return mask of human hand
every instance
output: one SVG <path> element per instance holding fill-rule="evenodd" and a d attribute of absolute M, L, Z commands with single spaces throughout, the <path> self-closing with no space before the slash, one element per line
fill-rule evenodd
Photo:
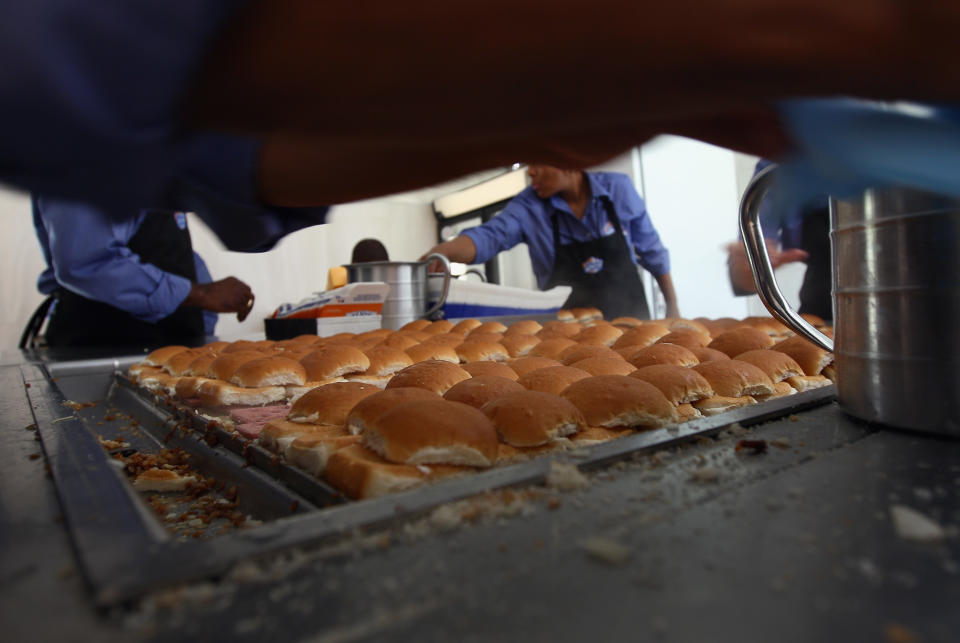
<path fill-rule="evenodd" d="M 237 312 L 237 319 L 241 322 L 245 320 L 252 309 L 255 299 L 253 292 L 247 284 L 232 276 L 231 276 L 224 279 L 204 284 L 193 284 L 189 295 L 182 305 L 197 307 L 214 312 Z"/>
<path fill-rule="evenodd" d="M 736 292 L 743 294 L 755 292 L 756 288 L 754 279 L 743 242 L 737 242 L 728 245 L 728 264 L 730 281 Z M 775 269 L 784 264 L 808 260 L 809 253 L 801 249 L 780 249 L 779 245 L 773 240 L 767 239 L 765 242 L 772 267 Z"/>

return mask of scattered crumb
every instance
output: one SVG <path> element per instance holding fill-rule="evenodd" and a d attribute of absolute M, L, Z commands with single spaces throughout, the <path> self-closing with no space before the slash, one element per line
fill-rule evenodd
<path fill-rule="evenodd" d="M 795 414 L 792 414 L 788 416 L 788 418 L 791 422 L 795 422 L 799 421 L 800 417 Z"/>
<path fill-rule="evenodd" d="M 771 440 L 770 439 L 769 444 L 775 447 L 782 449 L 787 449 L 791 447 L 791 444 L 789 440 L 785 438 L 775 438 Z"/>
<path fill-rule="evenodd" d="M 556 489 L 562 491 L 573 491 L 583 489 L 589 487 L 591 483 L 585 475 L 581 473 L 576 465 L 569 463 L 554 461 L 550 463 L 550 468 L 546 477 L 546 485 L 550 488 Z"/>
<path fill-rule="evenodd" d="M 735 451 L 736 453 L 746 452 L 750 454 L 762 454 L 767 452 L 767 441 L 762 439 L 743 439 L 736 444 Z"/>
<path fill-rule="evenodd" d="M 715 467 L 705 466 L 696 469 L 691 472 L 691 480 L 702 483 L 709 483 L 716 482 L 721 476 L 721 470 Z"/>
<path fill-rule="evenodd" d="M 898 623 L 889 623 L 884 626 L 884 640 L 888 643 L 920 643 L 921 637 L 910 629 Z"/>
<path fill-rule="evenodd" d="M 930 518 L 911 508 L 904 505 L 891 505 L 890 513 L 896 533 L 902 539 L 928 543 L 941 542 L 946 535 L 942 527 Z"/>
<path fill-rule="evenodd" d="M 584 550 L 591 559 L 614 566 L 621 566 L 625 564 L 630 556 L 630 550 L 624 545 L 606 537 L 598 536 L 593 536 L 584 540 L 579 543 L 580 547 Z"/>

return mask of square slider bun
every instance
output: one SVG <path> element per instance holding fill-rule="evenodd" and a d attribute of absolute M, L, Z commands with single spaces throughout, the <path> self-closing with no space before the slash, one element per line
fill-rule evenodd
<path fill-rule="evenodd" d="M 366 397 L 356 403 L 348 415 L 345 423 L 346 429 L 351 435 L 358 435 L 363 433 L 368 425 L 374 421 L 382 414 L 396 406 L 407 402 L 442 399 L 439 395 L 423 388 L 407 387 L 398 387 L 383 390 Z"/>
<path fill-rule="evenodd" d="M 699 348 L 690 348 L 691 352 L 698 358 L 701 363 L 711 361 L 725 360 L 732 359 L 729 355 L 715 349 L 704 347 Z"/>
<path fill-rule="evenodd" d="M 345 426 L 348 415 L 355 405 L 363 399 L 381 391 L 378 386 L 356 382 L 339 382 L 326 385 L 310 390 L 292 404 L 287 420 L 295 423 L 318 424 Z"/>
<path fill-rule="evenodd" d="M 578 333 L 574 338 L 579 344 L 592 345 L 610 346 L 623 334 L 623 330 L 607 322 L 604 322 L 585 328 Z"/>
<path fill-rule="evenodd" d="M 589 373 L 581 369 L 568 366 L 561 365 L 538 369 L 519 376 L 518 383 L 526 389 L 559 395 L 570 385 L 580 380 L 591 377 Z"/>
<path fill-rule="evenodd" d="M 585 371 L 594 376 L 601 375 L 628 375 L 637 369 L 618 355 L 611 357 L 597 356 L 583 359 L 570 365 L 574 368 L 578 368 Z"/>
<path fill-rule="evenodd" d="M 343 344 L 327 344 L 309 353 L 299 361 L 305 367 L 307 381 L 317 382 L 340 377 L 352 373 L 362 373 L 370 367 L 370 359 L 359 348 Z"/>
<path fill-rule="evenodd" d="M 521 377 L 527 373 L 542 368 L 564 365 L 560 361 L 550 358 L 534 356 L 528 356 L 516 359 L 509 362 L 509 367 L 517 373 L 518 377 Z"/>
<path fill-rule="evenodd" d="M 530 350 L 529 355 L 534 356 L 545 357 L 558 360 L 561 353 L 568 348 L 577 344 L 574 340 L 562 337 L 556 337 L 552 338 L 544 339 Z"/>
<path fill-rule="evenodd" d="M 542 339 L 554 338 L 559 337 L 571 338 L 578 334 L 583 329 L 583 325 L 575 321 L 564 321 L 557 320 L 544 323 L 542 328 L 535 334 Z"/>
<path fill-rule="evenodd" d="M 330 456 L 338 450 L 359 443 L 361 437 L 348 434 L 345 429 L 338 427 L 329 427 L 295 438 L 288 446 L 284 455 L 290 463 L 317 477 L 323 474 Z"/>
<path fill-rule="evenodd" d="M 784 340 L 773 346 L 773 350 L 787 354 L 799 365 L 807 376 L 819 375 L 826 366 L 833 362 L 833 354 L 819 347 L 798 335 Z"/>
<path fill-rule="evenodd" d="M 481 362 L 469 362 L 460 365 L 462 369 L 469 373 L 472 377 L 485 376 L 492 376 L 501 377 L 515 381 L 520 377 L 511 367 L 504 363 L 498 362 L 483 361 Z"/>
<path fill-rule="evenodd" d="M 655 364 L 672 364 L 687 367 L 698 365 L 699 361 L 694 353 L 682 346 L 666 343 L 662 344 L 656 344 L 640 349 L 629 356 L 626 360 L 638 369 Z"/>
<path fill-rule="evenodd" d="M 428 341 L 428 342 L 417 344 L 406 349 L 405 352 L 411 360 L 411 364 L 431 360 L 436 360 L 449 362 L 455 364 L 459 364 L 461 360 L 456 349 L 451 345 L 439 342 Z"/>
<path fill-rule="evenodd" d="M 629 376 L 648 382 L 660 390 L 669 401 L 675 405 L 685 404 L 713 396 L 714 392 L 709 382 L 699 373 L 693 369 L 671 364 L 659 364 L 644 367 L 636 370 Z"/>
<path fill-rule="evenodd" d="M 736 356 L 736 360 L 749 363 L 763 370 L 774 383 L 780 382 L 790 377 L 805 375 L 802 368 L 786 353 L 768 349 L 761 349 L 742 353 Z"/>
<path fill-rule="evenodd" d="M 611 347 L 615 349 L 634 346 L 639 349 L 653 344 L 661 337 L 669 333 L 668 327 L 658 323 L 646 323 L 627 330 L 615 340 Z"/>
<path fill-rule="evenodd" d="M 310 435 L 328 435 L 334 430 L 338 429 L 342 431 L 342 427 L 327 425 L 317 425 L 296 423 L 280 418 L 275 418 L 265 423 L 257 438 L 257 442 L 265 448 L 277 454 L 284 455 L 290 445 L 297 438 Z"/>
<path fill-rule="evenodd" d="M 464 319 L 454 325 L 450 332 L 451 333 L 462 335 L 467 335 L 471 331 L 483 324 L 478 319 L 468 318 L 469 319 Z"/>
<path fill-rule="evenodd" d="M 484 413 L 467 404 L 442 400 L 405 402 L 387 411 L 368 424 L 362 435 L 364 446 L 390 461 L 405 464 L 446 464 L 479 467 L 490 467 L 497 461 L 498 439 L 495 427 Z"/>
<path fill-rule="evenodd" d="M 470 374 L 458 365 L 449 362 L 437 360 L 429 360 L 416 363 L 398 372 L 387 384 L 386 389 L 401 387 L 409 387 L 422 388 L 437 394 L 442 395 L 459 382 L 470 378 Z"/>
<path fill-rule="evenodd" d="M 720 396 L 733 398 L 756 395 L 772 395 L 775 391 L 773 383 L 764 371 L 752 364 L 732 359 L 703 363 L 692 368 L 699 373 L 709 382 L 716 394 Z"/>
<path fill-rule="evenodd" d="M 231 384 L 221 380 L 211 379 L 200 384 L 197 389 L 197 397 L 203 406 L 211 407 L 218 406 L 230 406 L 243 405 L 260 406 L 286 400 L 286 389 L 282 386 L 272 386 L 248 388 Z"/>
<path fill-rule="evenodd" d="M 347 381 L 375 385 L 382 389 L 393 375 L 404 368 L 413 364 L 413 360 L 403 351 L 392 347 L 380 345 L 364 351 L 370 361 L 370 366 L 364 371 L 360 373 L 350 373 L 344 377 Z"/>
<path fill-rule="evenodd" d="M 514 334 L 512 335 L 506 335 L 499 342 L 507 351 L 510 357 L 515 358 L 523 357 L 529 354 L 532 349 L 542 341 L 540 338 L 533 335 L 523 334 Z"/>
<path fill-rule="evenodd" d="M 504 332 L 505 335 L 510 336 L 519 334 L 520 335 L 534 335 L 544 327 L 538 322 L 534 320 L 521 320 L 511 324 Z"/>
<path fill-rule="evenodd" d="M 717 415 L 724 412 L 757 403 L 755 399 L 749 396 L 737 397 L 714 396 L 693 402 L 692 406 L 700 412 L 704 416 L 710 416 Z"/>
<path fill-rule="evenodd" d="M 560 354 L 559 359 L 562 364 L 566 365 L 570 365 L 581 360 L 594 357 L 608 357 L 621 358 L 622 356 L 610 347 L 602 345 L 577 344 L 566 349 Z"/>
<path fill-rule="evenodd" d="M 213 379 L 229 382 L 238 368 L 243 364 L 249 361 L 263 358 L 264 354 L 257 351 L 235 351 L 237 352 L 223 353 L 211 362 L 204 376 Z"/>
<path fill-rule="evenodd" d="M 180 352 L 174 355 L 165 362 L 162 368 L 166 372 L 175 376 L 181 376 L 185 375 L 187 369 L 193 361 L 199 357 L 212 355 L 208 352 L 200 349 L 191 349 L 189 350 Z"/>
<path fill-rule="evenodd" d="M 526 391 L 516 380 L 488 375 L 481 375 L 462 381 L 455 385 L 442 396 L 446 400 L 464 403 L 479 409 L 492 400 L 514 393 Z"/>
<path fill-rule="evenodd" d="M 547 444 L 574 434 L 587 427 L 585 420 L 579 409 L 567 399 L 551 394 L 534 391 L 521 391 L 492 400 L 485 405 L 481 409 L 492 421 L 501 439 L 506 443 L 515 447 L 535 447 Z"/>
<path fill-rule="evenodd" d="M 656 343 L 669 343 L 682 346 L 691 350 L 706 347 L 712 340 L 711 336 L 707 333 L 687 328 L 676 329 L 657 339 Z"/>
<path fill-rule="evenodd" d="M 620 375 L 603 375 L 580 380 L 570 385 L 561 395 L 580 409 L 589 425 L 607 428 L 622 427 L 655 428 L 675 423 L 678 418 L 675 406 L 653 385 L 636 378 Z"/>
<path fill-rule="evenodd" d="M 510 355 L 506 347 L 497 341 L 490 341 L 474 339 L 475 335 L 471 333 L 464 342 L 458 345 L 455 350 L 459 360 L 463 362 L 486 361 L 494 361 L 503 362 L 509 359 Z"/>
<path fill-rule="evenodd" d="M 148 354 L 140 363 L 146 366 L 162 367 L 170 358 L 179 353 L 189 350 L 187 346 L 177 345 L 172 345 L 159 348 Z"/>
<path fill-rule="evenodd" d="M 797 376 L 788 378 L 785 382 L 799 392 L 801 392 L 829 386 L 833 383 L 830 379 L 822 375 L 815 375 L 811 376 Z"/>
<path fill-rule="evenodd" d="M 438 465 L 420 466 L 392 463 L 360 445 L 355 444 L 336 451 L 328 457 L 324 477 L 330 484 L 350 498 L 355 499 L 363 499 L 379 497 L 407 490 L 426 483 L 460 474 L 467 470 L 462 467 Z"/>
<path fill-rule="evenodd" d="M 304 385 L 306 378 L 306 372 L 304 366 L 298 361 L 284 357 L 276 356 L 263 357 L 245 362 L 236 369 L 229 381 L 240 386 L 253 387 L 294 385 Z"/>
<path fill-rule="evenodd" d="M 732 358 L 742 353 L 753 350 L 768 348 L 774 344 L 774 340 L 766 332 L 751 326 L 741 326 L 725 331 L 716 336 L 706 347 L 721 351 Z"/>
<path fill-rule="evenodd" d="M 620 438 L 633 433 L 630 431 L 609 429 L 596 426 L 588 426 L 583 430 L 578 432 L 569 438 L 575 448 L 583 447 L 588 447 Z"/>

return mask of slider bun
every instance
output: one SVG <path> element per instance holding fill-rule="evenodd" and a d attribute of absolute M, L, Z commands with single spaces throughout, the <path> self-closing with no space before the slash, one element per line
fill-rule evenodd
<path fill-rule="evenodd" d="M 705 347 L 700 348 L 693 348 L 689 350 L 698 358 L 701 363 L 710 361 L 725 360 L 732 359 L 729 355 L 718 350 Z"/>
<path fill-rule="evenodd" d="M 695 355 L 688 349 L 678 345 L 663 343 L 641 348 L 630 356 L 627 361 L 639 369 L 645 366 L 657 364 L 672 364 L 687 367 L 692 367 L 700 362 Z"/>
<path fill-rule="evenodd" d="M 663 324 L 649 322 L 625 331 L 611 346 L 615 349 L 631 346 L 640 348 L 652 345 L 661 337 L 667 334 L 670 331 Z"/>
<path fill-rule="evenodd" d="M 218 354 L 227 346 L 231 343 L 230 342 L 224 341 L 215 341 L 205 344 L 200 348 L 211 353 Z"/>
<path fill-rule="evenodd" d="M 668 325 L 671 332 L 676 331 L 691 330 L 702 335 L 710 335 L 708 328 L 702 323 L 700 321 L 682 318 L 674 318 Z"/>
<path fill-rule="evenodd" d="M 518 383 L 526 389 L 559 395 L 570 385 L 580 380 L 591 377 L 589 373 L 580 369 L 562 365 L 538 369 L 519 376 Z"/>
<path fill-rule="evenodd" d="M 573 363 L 571 366 L 585 371 L 594 376 L 601 375 L 628 375 L 637 369 L 618 355 L 611 357 L 600 356 L 587 358 Z"/>
<path fill-rule="evenodd" d="M 773 345 L 774 341 L 766 332 L 750 326 L 742 326 L 717 334 L 707 347 L 723 352 L 731 357 L 752 350 L 768 348 Z"/>
<path fill-rule="evenodd" d="M 391 463 L 357 443 L 336 451 L 330 455 L 327 461 L 324 477 L 334 487 L 352 499 L 363 499 L 379 497 L 404 491 L 431 481 L 458 474 L 464 471 L 461 467 L 431 465 L 427 467 Z"/>
<path fill-rule="evenodd" d="M 180 352 L 167 359 L 162 367 L 165 372 L 175 376 L 181 376 L 186 374 L 186 371 L 192 362 L 199 357 L 204 356 L 209 356 L 212 354 L 199 349 L 191 349 L 189 350 Z"/>
<path fill-rule="evenodd" d="M 638 318 L 629 316 L 622 316 L 614 319 L 610 322 L 615 326 L 619 327 L 623 330 L 642 325 L 644 321 Z"/>
<path fill-rule="evenodd" d="M 757 395 L 769 395 L 775 392 L 774 384 L 764 371 L 752 364 L 733 359 L 725 361 L 721 360 L 700 364 L 692 367 L 709 381 L 716 395 L 724 397 L 739 397 Z"/>
<path fill-rule="evenodd" d="M 480 467 L 491 467 L 497 459 L 498 441 L 496 430 L 490 420 L 479 410 L 466 404 L 442 400 L 406 402 L 393 407 L 368 424 L 362 435 L 364 446 L 390 461 L 405 464 L 447 464 Z"/>
<path fill-rule="evenodd" d="M 476 341 L 499 342 L 504 338 L 504 334 L 500 332 L 471 332 L 465 337 L 465 341 Z"/>
<path fill-rule="evenodd" d="M 143 365 L 150 366 L 162 367 L 168 359 L 181 352 L 189 350 L 188 347 L 180 345 L 172 345 L 156 349 L 147 355 L 141 362 Z"/>
<path fill-rule="evenodd" d="M 213 353 L 199 355 L 189 364 L 183 373 L 184 376 L 205 377 L 211 365 L 217 359 L 218 355 Z"/>
<path fill-rule="evenodd" d="M 799 316 L 815 327 L 818 328 L 826 327 L 828 325 L 825 320 L 821 317 L 813 314 L 807 313 L 803 313 Z"/>
<path fill-rule="evenodd" d="M 691 329 L 680 329 L 678 330 L 673 330 L 662 337 L 658 339 L 656 343 L 669 343 L 682 346 L 691 350 L 704 347 L 711 342 L 710 334 Z"/>
<path fill-rule="evenodd" d="M 419 340 L 413 338 L 407 334 L 397 331 L 383 338 L 379 345 L 388 346 L 402 350 L 406 350 L 421 343 Z"/>
<path fill-rule="evenodd" d="M 286 389 L 282 386 L 248 387 L 237 386 L 218 379 L 210 379 L 200 384 L 197 390 L 197 396 L 203 406 L 234 406 L 239 405 L 260 406 L 286 400 Z"/>
<path fill-rule="evenodd" d="M 468 372 L 473 378 L 480 376 L 493 376 L 500 377 L 515 381 L 520 377 L 511 367 L 504 363 L 486 361 L 484 362 L 470 362 L 461 364 L 461 368 Z"/>
<path fill-rule="evenodd" d="M 585 420 L 579 409 L 568 400 L 558 396 L 536 391 L 522 391 L 494 399 L 480 409 L 490 418 L 502 440 L 513 447 L 534 447 L 543 445 L 573 434 L 585 428 Z"/>
<path fill-rule="evenodd" d="M 788 378 L 786 382 L 798 392 L 802 392 L 832 385 L 832 382 L 830 379 L 822 375 L 815 375 L 811 376 L 797 376 Z"/>
<path fill-rule="evenodd" d="M 482 323 L 469 331 L 468 336 L 476 334 L 489 333 L 504 333 L 507 329 L 506 325 L 498 321 L 488 321 Z"/>
<path fill-rule="evenodd" d="M 365 397 L 356 403 L 347 416 L 345 424 L 348 432 L 355 435 L 359 435 L 365 430 L 369 423 L 375 420 L 383 413 L 403 403 L 414 401 L 435 400 L 442 399 L 437 394 L 421 388 L 403 387 L 405 388 L 389 388 Z"/>
<path fill-rule="evenodd" d="M 678 419 L 679 422 L 685 422 L 704 417 L 703 414 L 690 403 L 685 403 L 677 405 Z"/>
<path fill-rule="evenodd" d="M 755 404 L 756 400 L 749 396 L 735 397 L 714 396 L 693 402 L 692 406 L 698 410 L 703 416 L 711 416 L 735 409 L 750 405 Z"/>
<path fill-rule="evenodd" d="M 762 402 L 771 399 L 783 397 L 795 394 L 799 392 L 786 381 L 780 381 L 774 383 L 774 393 L 767 395 L 759 395 L 753 396 L 758 402 Z"/>
<path fill-rule="evenodd" d="M 456 334 L 465 335 L 482 324 L 478 319 L 468 318 L 469 319 L 464 319 L 457 323 L 450 332 Z"/>
<path fill-rule="evenodd" d="M 307 381 L 321 381 L 343 376 L 349 373 L 358 373 L 366 371 L 370 365 L 370 359 L 359 349 L 352 346 L 340 344 L 326 344 L 311 352 L 300 360 L 306 371 Z"/>
<path fill-rule="evenodd" d="M 464 403 L 479 409 L 486 403 L 509 394 L 525 391 L 524 387 L 514 380 L 495 376 L 481 375 L 462 381 L 455 385 L 442 396 L 446 400 Z"/>
<path fill-rule="evenodd" d="M 543 368 L 563 365 L 560 361 L 550 358 L 534 356 L 528 356 L 509 361 L 509 367 L 513 370 L 521 377 L 529 372 Z"/>
<path fill-rule="evenodd" d="M 560 354 L 566 349 L 577 344 L 571 339 L 557 337 L 555 338 L 545 339 L 531 349 L 528 355 L 535 356 L 546 357 L 554 359 L 558 359 Z"/>
<path fill-rule="evenodd" d="M 330 456 L 338 450 L 359 443 L 360 437 L 347 434 L 344 430 L 338 427 L 331 427 L 330 431 L 323 431 L 312 433 L 295 438 L 286 449 L 285 456 L 292 464 L 318 477 L 323 474 Z"/>
<path fill-rule="evenodd" d="M 749 363 L 763 370 L 774 383 L 780 382 L 790 377 L 804 375 L 803 369 L 786 353 L 768 349 L 761 349 L 746 352 L 736 356 L 736 360 Z"/>
<path fill-rule="evenodd" d="M 506 349 L 510 356 L 514 358 L 526 356 L 534 347 L 542 341 L 540 338 L 533 335 L 521 334 L 517 333 L 512 335 L 505 335 L 500 344 Z"/>
<path fill-rule="evenodd" d="M 708 380 L 694 369 L 670 364 L 657 364 L 643 367 L 630 374 L 630 376 L 650 383 L 660 390 L 669 401 L 676 405 L 684 404 L 709 397 L 714 396 L 714 391 Z"/>
<path fill-rule="evenodd" d="M 599 320 L 603 319 L 603 314 L 597 307 L 575 307 L 570 311 L 576 320 L 580 322 Z"/>
<path fill-rule="evenodd" d="M 426 319 L 417 319 L 406 324 L 402 326 L 399 330 L 404 331 L 420 331 L 426 328 L 431 325 L 430 320 Z"/>
<path fill-rule="evenodd" d="M 580 409 L 589 425 L 607 428 L 618 427 L 633 427 L 654 428 L 675 423 L 678 416 L 675 408 L 655 386 L 639 379 L 621 375 L 603 375 L 580 380 L 570 385 L 561 395 Z"/>
<path fill-rule="evenodd" d="M 570 437 L 570 441 L 577 447 L 588 447 L 618 439 L 633 432 L 626 430 L 618 430 L 603 428 L 595 426 L 586 426 L 588 427 Z"/>
<path fill-rule="evenodd" d="M 398 372 L 388 383 L 386 388 L 409 387 L 422 388 L 437 394 L 442 395 L 453 386 L 459 382 L 470 378 L 470 374 L 457 365 L 449 362 L 437 360 L 430 360 L 416 363 Z"/>
<path fill-rule="evenodd" d="M 606 357 L 621 358 L 621 355 L 614 350 L 606 346 L 600 345 L 578 344 L 565 349 L 559 356 L 560 361 L 565 365 L 570 365 L 583 359 L 595 357 Z"/>
<path fill-rule="evenodd" d="M 780 342 L 773 346 L 773 350 L 787 354 L 800 366 L 805 374 L 809 376 L 820 374 L 823 369 L 833 361 L 833 355 L 800 336 L 794 336 Z"/>
<path fill-rule="evenodd" d="M 579 344 L 610 346 L 622 335 L 624 331 L 609 323 L 603 322 L 583 329 L 574 338 Z"/>
<path fill-rule="evenodd" d="M 512 323 L 504 332 L 505 334 L 510 336 L 518 334 L 525 335 L 533 335 L 544 327 L 538 322 L 534 320 L 522 320 Z"/>
<path fill-rule="evenodd" d="M 453 332 L 435 335 L 421 343 L 427 345 L 442 345 L 454 348 L 464 342 L 464 336 Z"/>
<path fill-rule="evenodd" d="M 576 319 L 572 311 L 568 309 L 561 309 L 557 311 L 557 320 L 566 323 L 575 321 Z"/>
<path fill-rule="evenodd" d="M 406 355 L 408 355 L 412 363 L 422 362 L 430 360 L 438 360 L 457 364 L 461 361 L 456 349 L 449 345 L 438 343 L 427 342 L 412 346 L 406 350 Z"/>
<path fill-rule="evenodd" d="M 715 337 L 726 331 L 741 325 L 740 321 L 736 319 L 728 317 L 711 320 L 700 318 L 697 319 L 707 330 L 707 331 L 711 336 Z"/>
<path fill-rule="evenodd" d="M 265 423 L 256 438 L 257 442 L 269 450 L 279 454 L 284 455 L 291 443 L 300 437 L 312 435 L 329 435 L 330 430 L 341 431 L 343 427 L 292 422 L 281 418 L 274 418 Z"/>
<path fill-rule="evenodd" d="M 307 392 L 294 402 L 287 416 L 287 420 L 298 423 L 317 424 L 344 426 L 348 415 L 355 405 L 362 400 L 381 391 L 377 386 L 356 382 L 337 382 L 315 388 Z"/>
<path fill-rule="evenodd" d="M 221 353 L 243 352 L 252 350 L 262 352 L 271 351 L 276 343 L 271 340 L 261 340 L 257 341 L 241 340 L 236 340 L 221 349 Z"/>
<path fill-rule="evenodd" d="M 229 381 L 240 386 L 253 387 L 292 385 L 303 385 L 306 380 L 306 370 L 300 362 L 284 357 L 273 356 L 247 361 L 238 367 Z"/>
<path fill-rule="evenodd" d="M 212 362 L 204 376 L 214 379 L 222 380 L 226 382 L 230 380 L 237 369 L 243 364 L 249 361 L 263 358 L 264 354 L 257 351 L 236 351 L 238 352 L 223 353 Z"/>
<path fill-rule="evenodd" d="M 204 377 L 185 376 L 180 378 L 176 381 L 175 388 L 175 395 L 181 400 L 194 399 L 198 397 L 200 386 L 205 382 L 212 381 Z"/>
<path fill-rule="evenodd" d="M 543 339 L 558 337 L 562 337 L 571 338 L 579 333 L 585 327 L 578 322 L 572 321 L 567 322 L 561 321 L 547 321 L 543 326 L 536 334 Z"/>
<path fill-rule="evenodd" d="M 465 341 L 456 348 L 456 353 L 459 357 L 459 361 L 467 362 L 474 361 L 506 361 L 510 356 L 507 350 L 501 343 L 474 339 L 472 333 Z"/>
<path fill-rule="evenodd" d="M 453 323 L 446 319 L 442 319 L 431 322 L 427 327 L 422 329 L 422 331 L 432 336 L 435 335 L 450 333 L 454 327 Z"/>
<path fill-rule="evenodd" d="M 756 328 L 766 333 L 772 337 L 783 337 L 792 333 L 782 322 L 771 317 L 748 317 L 743 320 L 743 324 L 749 326 Z"/>
<path fill-rule="evenodd" d="M 364 375 L 379 376 L 385 376 L 392 375 L 406 367 L 411 365 L 413 361 L 409 355 L 403 351 L 399 349 L 387 346 L 377 346 L 364 351 L 369 361 L 369 367 L 363 373 Z"/>

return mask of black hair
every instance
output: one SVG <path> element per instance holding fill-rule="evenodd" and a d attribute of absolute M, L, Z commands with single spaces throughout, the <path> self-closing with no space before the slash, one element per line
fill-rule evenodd
<path fill-rule="evenodd" d="M 380 261 L 389 261 L 388 253 L 385 247 L 378 239 L 368 238 L 357 242 L 352 251 L 351 263 L 362 263 Z"/>

